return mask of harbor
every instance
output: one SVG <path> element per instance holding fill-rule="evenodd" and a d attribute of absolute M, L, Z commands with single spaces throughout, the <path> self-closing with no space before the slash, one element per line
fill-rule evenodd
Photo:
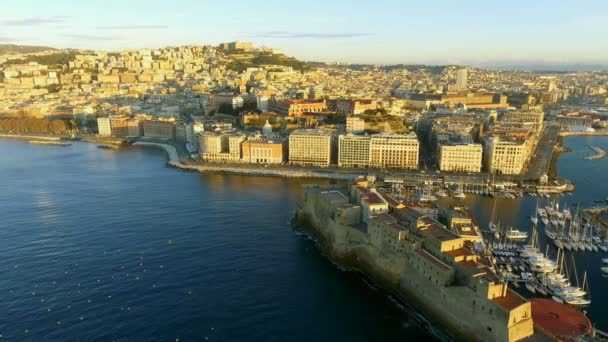
<path fill-rule="evenodd" d="M 579 165 L 585 159 L 587 146 L 608 142 L 608 138 L 571 137 L 566 139 L 565 144 L 572 152 L 561 155 L 557 166 L 561 177 L 571 179 L 576 186 L 576 191 L 563 194 L 524 192 L 506 187 L 491 187 L 486 185 L 468 186 L 456 182 L 445 187 L 433 184 L 423 184 L 416 186 L 385 184 L 387 191 L 391 192 L 405 204 L 432 214 L 446 208 L 463 207 L 469 209 L 473 224 L 481 240 L 475 251 L 478 255 L 488 257 L 499 276 L 508 281 L 512 289 L 533 302 L 540 301 L 545 308 L 547 301 L 564 304 L 583 314 L 592 321 L 598 337 L 608 330 L 605 319 L 608 295 L 602 290 L 608 280 L 608 201 L 603 184 L 605 177 L 606 159 L 597 160 L 595 166 L 582 171 Z M 579 318 L 583 323 L 587 318 Z"/>

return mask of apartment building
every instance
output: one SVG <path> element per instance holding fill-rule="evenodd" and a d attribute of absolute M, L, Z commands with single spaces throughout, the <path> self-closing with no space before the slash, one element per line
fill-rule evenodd
<path fill-rule="evenodd" d="M 520 174 L 523 170 L 530 154 L 531 147 L 531 143 L 524 139 L 489 137 L 484 140 L 484 163 L 487 171 L 491 173 L 504 174 Z"/>
<path fill-rule="evenodd" d="M 292 132 L 289 137 L 289 163 L 293 165 L 312 166 L 329 166 L 331 162 L 332 140 L 332 132 L 322 129 L 299 129 Z"/>
<path fill-rule="evenodd" d="M 220 133 L 208 132 L 204 131 L 199 136 L 200 155 L 202 159 L 208 161 L 226 161 L 237 162 L 241 160 L 241 145 L 246 139 L 246 135 L 239 133 Z"/>
<path fill-rule="evenodd" d="M 112 135 L 112 132 L 110 122 L 110 118 L 106 117 L 99 117 L 98 119 L 97 117 L 98 132 L 100 136 L 108 136 L 108 137 Z"/>
<path fill-rule="evenodd" d="M 348 116 L 346 119 L 346 132 L 349 133 L 354 133 L 359 134 L 364 132 L 364 129 L 365 123 L 363 119 L 355 116 Z"/>
<path fill-rule="evenodd" d="M 482 167 L 483 148 L 481 144 L 471 143 L 457 143 L 447 142 L 439 145 L 438 150 L 438 158 L 439 170 L 451 172 L 480 172 Z"/>
<path fill-rule="evenodd" d="M 175 122 L 169 121 L 146 120 L 143 124 L 144 135 L 146 138 L 175 140 L 176 133 L 175 132 Z"/>
<path fill-rule="evenodd" d="M 378 168 L 418 169 L 419 151 L 419 142 L 417 136 L 412 133 L 404 135 L 398 134 L 390 134 L 384 133 L 380 134 L 372 135 L 370 141 L 370 166 Z"/>
<path fill-rule="evenodd" d="M 338 141 L 338 166 L 343 167 L 355 168 L 364 167 L 369 167 L 370 163 L 370 146 L 371 136 L 366 136 L 348 134 L 346 135 L 340 135 Z"/>

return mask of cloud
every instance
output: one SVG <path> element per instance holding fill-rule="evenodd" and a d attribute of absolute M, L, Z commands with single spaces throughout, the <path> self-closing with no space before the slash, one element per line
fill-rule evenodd
<path fill-rule="evenodd" d="M 62 36 L 69 38 L 73 38 L 77 39 L 88 40 L 105 41 L 120 40 L 121 38 L 114 36 L 98 36 L 94 35 L 78 34 L 63 34 Z"/>
<path fill-rule="evenodd" d="M 0 42 L 15 42 L 16 40 L 17 39 L 6 37 L 4 37 L 0 36 Z"/>
<path fill-rule="evenodd" d="M 254 37 L 263 38 L 279 38 L 298 39 L 303 38 L 324 39 L 347 38 L 355 38 L 359 37 L 370 36 L 374 33 L 355 32 L 339 33 L 296 33 L 284 31 L 270 31 L 254 35 Z"/>
<path fill-rule="evenodd" d="M 112 26 L 103 26 L 97 27 L 101 29 L 114 30 L 145 30 L 162 29 L 166 29 L 169 27 L 166 25 L 116 25 Z"/>
<path fill-rule="evenodd" d="M 35 26 L 48 24 L 52 24 L 63 23 L 70 18 L 67 16 L 49 16 L 47 17 L 30 17 L 18 19 L 10 19 L 0 20 L 0 25 L 7 26 Z"/>

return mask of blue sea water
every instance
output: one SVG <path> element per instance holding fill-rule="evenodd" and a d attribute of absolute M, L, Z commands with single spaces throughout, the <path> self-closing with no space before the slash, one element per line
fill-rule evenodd
<path fill-rule="evenodd" d="M 0 340 L 15 341 L 342 341 L 433 340 L 429 326 L 418 315 L 400 306 L 357 274 L 341 271 L 321 256 L 312 241 L 292 229 L 291 220 L 302 181 L 277 178 L 201 174 L 181 171 L 165 167 L 165 154 L 157 150 L 134 148 L 118 151 L 97 149 L 94 144 L 76 143 L 67 147 L 29 145 L 23 141 L 0 140 Z"/>

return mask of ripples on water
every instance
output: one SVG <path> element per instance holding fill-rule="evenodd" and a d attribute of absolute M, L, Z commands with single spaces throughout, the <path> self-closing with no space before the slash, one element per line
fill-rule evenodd
<path fill-rule="evenodd" d="M 77 143 L 69 147 L 34 146 L 18 141 L 0 141 L 0 207 L 2 216 L 0 230 L 0 338 L 12 341 L 81 341 L 85 340 L 150 341 L 198 340 L 245 341 L 362 341 L 430 338 L 413 312 L 394 305 L 384 293 L 368 288 L 356 274 L 339 271 L 318 253 L 312 240 L 293 233 L 290 221 L 301 182 L 295 180 L 188 173 L 164 167 L 164 155 L 159 151 L 134 149 L 119 152 L 97 149 L 93 144 Z"/>

